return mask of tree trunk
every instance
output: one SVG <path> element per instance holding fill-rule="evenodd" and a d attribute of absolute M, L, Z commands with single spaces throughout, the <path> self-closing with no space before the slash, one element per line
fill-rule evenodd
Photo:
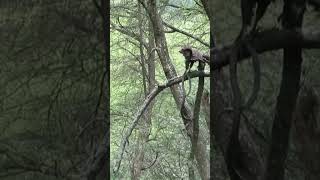
<path fill-rule="evenodd" d="M 211 74 L 210 79 L 210 142 L 211 146 L 210 155 L 210 159 L 211 163 L 215 164 L 217 156 L 216 155 L 217 145 L 224 156 L 225 161 L 226 159 L 228 144 L 230 138 L 231 132 L 231 128 L 233 123 L 232 114 L 225 113 L 223 116 L 219 116 L 228 107 L 228 103 L 231 99 L 231 95 L 230 88 L 228 87 L 226 78 L 224 76 L 223 69 L 217 70 L 215 65 L 213 65 L 215 62 L 220 60 L 222 56 L 219 52 L 210 51 L 210 70 Z M 261 177 L 263 170 L 263 160 L 261 160 L 261 156 L 258 144 L 254 140 L 251 133 L 247 127 L 246 123 L 240 122 L 240 131 L 239 135 L 240 147 L 238 147 L 244 156 L 238 157 L 240 162 L 241 160 L 243 166 L 240 173 L 245 176 L 246 179 L 258 179 Z M 214 31 L 213 27 L 216 27 L 213 20 L 215 11 L 214 7 L 214 2 L 209 0 L 202 0 L 203 5 L 206 12 L 209 18 L 210 22 L 211 49 L 215 47 L 214 36 Z M 215 168 L 211 168 L 210 174 L 211 178 L 217 177 L 224 177 L 224 173 L 220 171 Z M 229 169 L 233 166 L 230 164 L 220 162 L 220 164 L 225 164 Z M 220 176 L 215 173 L 219 172 Z M 220 167 L 218 166 L 212 166 L 213 167 Z"/>
<path fill-rule="evenodd" d="M 285 161 L 287 157 L 287 154 L 289 142 L 289 138 L 292 121 L 292 117 L 296 102 L 297 97 L 299 90 L 301 69 L 302 57 L 302 50 L 299 46 L 298 48 L 285 48 L 283 51 L 283 63 L 282 80 L 280 90 L 277 101 L 275 114 L 272 131 L 272 138 L 270 150 L 267 162 L 267 167 L 265 177 L 266 180 L 272 179 L 275 180 L 283 180 L 285 175 Z M 284 28 L 289 29 L 301 29 L 305 7 L 305 0 L 285 0 L 282 17 L 282 24 Z"/>
<path fill-rule="evenodd" d="M 292 131 L 291 135 L 293 144 L 295 148 L 295 152 L 297 153 L 299 166 L 302 167 L 306 180 L 316 180 L 320 179 L 320 126 L 319 121 L 320 103 L 320 99 L 313 87 L 305 86 L 301 88 L 294 113 Z"/>
<path fill-rule="evenodd" d="M 154 47 L 154 38 L 152 34 L 152 29 L 149 21 L 149 40 L 147 52 L 147 56 L 144 56 L 143 51 L 143 46 L 142 42 L 143 36 L 142 30 L 143 16 L 142 18 L 143 11 L 142 11 L 139 3 L 138 5 L 140 14 L 139 18 L 140 26 L 139 24 L 140 32 L 140 52 L 142 64 L 142 71 L 144 87 L 146 98 L 149 93 L 155 86 L 155 63 L 154 52 L 151 51 Z M 132 166 L 132 170 L 131 179 L 136 180 L 140 179 L 144 163 L 144 154 L 146 145 L 149 138 L 150 133 L 151 129 L 151 117 L 153 105 L 155 104 L 155 100 L 153 100 L 148 107 L 141 120 L 138 133 L 138 140 L 135 155 Z M 145 62 L 148 66 L 148 71 L 147 73 L 145 66 Z M 148 91 L 146 88 L 148 84 Z"/>
<path fill-rule="evenodd" d="M 156 1 L 149 0 L 147 5 L 148 11 L 153 28 L 156 48 L 160 48 L 157 51 L 164 72 L 167 79 L 175 78 L 177 74 L 169 56 L 168 49 L 164 32 L 162 21 L 160 16 L 157 10 Z M 200 175 L 203 180 L 209 179 L 209 162 L 206 154 L 206 144 L 203 136 L 199 136 L 199 138 L 196 149 L 195 158 L 197 162 L 197 167 Z M 192 126 L 190 120 L 192 117 L 192 109 L 186 101 L 184 105 L 184 113 L 187 118 L 183 120 L 189 137 L 192 143 Z M 183 93 L 181 85 L 175 85 L 170 88 L 177 106 L 178 108 L 182 104 L 183 98 Z"/>

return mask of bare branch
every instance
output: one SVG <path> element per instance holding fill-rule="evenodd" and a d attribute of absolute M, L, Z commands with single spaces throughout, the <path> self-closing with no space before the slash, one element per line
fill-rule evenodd
<path fill-rule="evenodd" d="M 210 45 L 199 38 L 194 36 L 193 35 L 189 33 L 179 29 L 165 22 L 164 21 L 164 25 L 172 29 L 174 33 L 175 32 L 178 32 L 192 38 L 197 41 L 206 46 L 209 47 Z"/>

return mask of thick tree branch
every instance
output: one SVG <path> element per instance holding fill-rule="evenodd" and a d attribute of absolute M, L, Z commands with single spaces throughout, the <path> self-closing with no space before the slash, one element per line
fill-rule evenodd
<path fill-rule="evenodd" d="M 299 47 L 307 49 L 320 48 L 320 31 L 313 31 L 310 29 L 306 29 L 302 31 L 282 30 L 276 29 L 267 30 L 262 32 L 257 33 L 253 40 L 249 43 L 252 43 L 252 46 L 256 48 L 257 53 L 263 53 L 269 51 L 277 50 L 285 48 Z M 232 44 L 224 47 L 212 50 L 214 55 L 217 55 L 218 52 L 220 56 L 214 63 L 213 61 L 213 70 L 219 69 L 229 64 L 229 60 L 231 55 L 231 48 Z M 246 47 L 241 47 L 241 53 L 239 57 L 238 61 L 240 61 L 251 56 Z"/>
<path fill-rule="evenodd" d="M 193 117 L 193 134 L 192 138 L 193 138 L 190 157 L 191 162 L 194 158 L 194 154 L 195 154 L 197 149 L 196 149 L 198 141 L 199 131 L 199 120 L 201 101 L 202 97 L 204 88 L 204 77 L 199 77 L 198 86 L 194 108 Z M 200 70 L 198 71 L 203 71 L 204 69 L 204 65 L 202 66 L 199 65 L 198 69 Z"/>

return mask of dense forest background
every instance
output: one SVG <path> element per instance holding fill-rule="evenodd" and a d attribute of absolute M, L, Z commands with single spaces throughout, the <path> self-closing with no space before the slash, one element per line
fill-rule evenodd
<path fill-rule="evenodd" d="M 166 79 L 154 48 L 154 37 L 151 23 L 145 10 L 137 1 L 112 1 L 111 6 L 111 65 L 111 110 L 111 167 L 115 168 L 118 159 L 120 142 L 126 133 L 145 97 L 152 89 L 157 84 L 164 84 Z M 125 152 L 119 172 L 119 179 L 139 178 L 140 172 L 134 172 L 133 168 L 139 169 L 139 166 L 146 169 L 142 172 L 142 179 L 171 179 L 188 178 L 188 163 L 190 146 L 190 142 L 186 134 L 184 126 L 180 116 L 180 112 L 175 103 L 170 90 L 166 89 L 158 95 L 149 107 L 148 111 L 139 124 L 138 130 L 134 131 L 130 138 L 129 145 Z M 165 25 L 166 36 L 168 45 L 168 52 L 170 55 L 170 60 L 176 69 L 178 75 L 182 75 L 184 71 L 185 65 L 183 57 L 179 52 L 183 45 L 190 44 L 205 52 L 208 44 L 210 26 L 202 8 L 197 5 L 192 1 L 162 1 L 157 4 Z M 209 146 L 209 134 L 207 124 L 201 120 L 201 131 L 206 140 L 206 151 L 208 154 Z M 187 98 L 191 103 L 194 96 L 197 84 L 195 80 L 192 80 L 191 96 Z M 205 88 L 209 90 L 209 81 L 206 81 Z M 188 82 L 185 82 L 186 90 L 188 92 Z M 191 36 L 198 38 L 200 42 L 191 37 Z M 178 30 L 184 31 L 182 33 L 176 32 Z M 204 113 L 200 116 L 204 119 Z"/>
<path fill-rule="evenodd" d="M 176 85 L 169 88 L 170 78 L 179 78 L 184 72 L 184 58 L 179 51 L 184 45 L 189 45 L 203 53 L 209 54 L 210 34 L 210 27 L 216 45 L 221 48 L 230 46 L 239 34 L 241 26 L 241 14 L 240 1 L 236 0 L 225 1 L 219 0 L 214 1 L 182 0 L 138 1 L 114 0 L 111 4 L 111 65 L 111 155 L 111 170 L 115 179 L 202 179 L 208 178 L 210 144 L 209 139 L 209 127 L 210 122 L 209 113 L 208 94 L 210 87 L 209 77 L 205 78 L 204 94 L 202 98 L 200 116 L 199 146 L 201 154 L 196 155 L 195 160 L 189 157 L 193 146 L 185 119 L 181 117 L 179 101 L 179 88 L 175 89 Z M 290 136 L 288 155 L 285 161 L 285 179 L 316 179 L 320 178 L 319 149 L 319 133 L 320 124 L 318 96 L 319 90 L 319 63 L 320 51 L 313 49 L 304 49 L 302 54 L 303 60 L 298 102 L 294 114 Z M 272 128 L 282 80 L 283 50 L 279 49 L 259 54 L 259 58 L 261 69 L 261 86 L 257 99 L 252 107 L 245 112 L 245 125 L 252 136 L 257 148 L 257 154 L 266 154 L 272 138 Z M 283 1 L 277 1 L 271 4 L 258 26 L 258 32 L 270 29 L 281 29 L 281 23 L 278 19 L 282 11 Z M 214 173 L 214 179 L 228 179 L 229 175 L 223 156 L 219 147 L 219 143 L 214 140 L 211 147 L 211 154 L 214 160 L 210 162 L 211 168 Z M 252 91 L 253 75 L 251 61 L 243 61 L 237 65 L 241 91 L 246 100 Z M 303 26 L 313 30 L 318 30 L 320 26 L 319 12 L 309 3 L 304 15 Z M 191 108 L 197 106 L 198 78 L 192 78 L 192 87 L 187 101 Z M 164 86 L 168 87 L 155 96 L 153 101 L 149 104 L 140 118 L 139 114 L 156 88 Z M 226 83 L 229 87 L 229 78 L 228 67 L 223 68 Z M 266 157 L 259 157 L 259 161 L 266 161 Z M 188 84 L 186 80 L 185 88 L 188 92 Z M 213 20 L 210 24 L 208 16 Z M 206 73 L 210 68 L 206 67 Z M 212 126 L 220 126 L 219 123 Z M 222 128 L 216 131 L 224 131 Z M 241 136 L 247 136 L 244 132 Z"/>
<path fill-rule="evenodd" d="M 320 50 L 320 4 L 318 0 L 285 0 L 271 3 L 258 25 L 257 32 L 248 41 L 259 54 L 261 87 L 252 107 L 242 112 L 238 136 L 236 138 L 239 142 L 233 146 L 227 145 L 234 139 L 231 130 L 236 121 L 228 107 L 235 107 L 232 100 L 238 97 L 231 91 L 230 82 L 234 77 L 229 71 L 229 63 L 234 54 L 238 68 L 238 77 L 243 98 L 247 99 L 252 91 L 252 85 L 255 77 L 249 57 L 232 51 L 242 26 L 241 10 L 245 9 L 238 0 L 223 1 L 219 0 L 112 0 L 109 20 L 106 0 L 45 0 L 11 1 L 0 0 L 0 178 L 5 180 L 22 179 L 81 179 L 85 180 L 106 179 L 111 175 L 111 179 L 206 179 L 213 178 L 219 180 L 260 179 L 263 175 L 267 179 L 318 180 L 320 176 L 320 99 L 319 64 Z M 180 52 L 187 47 L 197 51 L 203 60 L 210 56 L 210 65 L 201 70 L 197 61 L 187 76 L 183 76 L 185 69 L 185 58 Z M 110 41 L 110 65 L 108 54 L 107 41 Z M 191 92 L 183 100 L 190 86 L 191 81 Z M 109 141 L 109 118 L 111 124 Z M 107 32 L 110 27 L 110 40 Z M 241 48 L 245 51 L 250 48 Z"/>
<path fill-rule="evenodd" d="M 6 180 L 19 179 L 60 179 L 92 179 L 97 176 L 101 179 L 105 179 L 108 172 L 106 166 L 97 163 L 101 158 L 101 148 L 104 152 L 103 161 L 107 161 L 106 143 L 103 142 L 103 137 L 106 132 L 107 123 L 106 118 L 107 108 L 105 72 L 106 67 L 103 34 L 102 15 L 98 9 L 102 9 L 107 15 L 106 6 L 106 1 L 98 1 L 84 0 L 80 1 L 64 0 L 53 1 L 49 0 L 8 1 L 0 0 L 0 7 L 0 84 L 0 179 Z"/>

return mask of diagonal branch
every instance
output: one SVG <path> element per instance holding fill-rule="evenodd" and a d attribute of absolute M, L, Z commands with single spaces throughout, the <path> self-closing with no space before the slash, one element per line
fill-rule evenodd
<path fill-rule="evenodd" d="M 188 80 L 183 78 L 185 76 L 180 76 L 170 80 L 166 83 L 162 85 L 160 85 L 151 90 L 149 94 L 145 99 L 143 103 L 140 107 L 136 114 L 135 113 L 134 119 L 132 123 L 124 137 L 120 147 L 120 152 L 119 156 L 118 161 L 114 170 L 114 174 L 118 174 L 118 171 L 121 165 L 121 163 L 123 156 L 124 150 L 130 136 L 131 136 L 132 132 L 137 125 L 139 121 L 139 120 L 147 108 L 148 106 L 157 95 L 162 91 L 174 85 L 186 80 Z M 193 71 L 188 73 L 189 78 L 202 77 L 208 77 L 211 75 L 207 72 L 199 71 Z"/>
<path fill-rule="evenodd" d="M 201 39 L 201 38 L 196 37 L 189 33 L 179 29 L 165 22 L 164 21 L 164 25 L 172 29 L 174 33 L 175 32 L 178 32 L 189 37 L 190 37 L 195 40 L 208 47 L 210 46 L 210 45 L 202 40 Z"/>

